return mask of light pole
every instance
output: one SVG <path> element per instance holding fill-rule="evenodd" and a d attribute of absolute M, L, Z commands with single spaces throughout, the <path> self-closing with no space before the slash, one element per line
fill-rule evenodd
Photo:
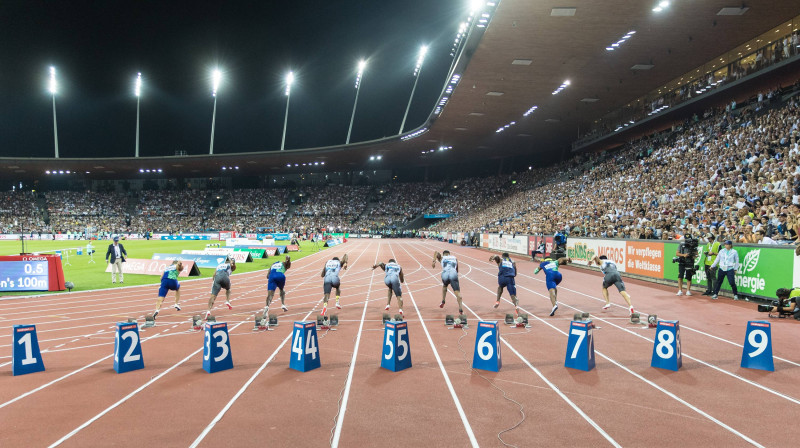
<path fill-rule="evenodd" d="M 57 132 L 56 109 L 55 101 L 55 97 L 57 90 L 56 73 L 55 68 L 51 66 L 50 69 L 50 73 L 49 90 L 52 95 L 53 111 L 54 140 L 55 154 L 55 158 L 59 158 L 58 139 Z"/>
<path fill-rule="evenodd" d="M 215 123 L 216 110 L 217 98 L 217 92 L 221 78 L 221 73 L 219 69 L 215 69 L 212 73 L 212 95 L 214 98 L 214 102 L 212 118 L 211 133 L 210 150 L 209 154 L 213 154 L 214 139 Z"/>
<path fill-rule="evenodd" d="M 420 50 L 419 56 L 416 64 L 414 72 L 415 80 L 405 114 L 398 134 L 402 134 L 405 124 L 408 115 L 415 91 L 420 74 L 423 62 L 428 49 L 428 46 L 423 45 Z"/>
<path fill-rule="evenodd" d="M 281 150 L 284 150 L 285 142 L 285 138 L 288 120 L 289 101 L 290 99 L 291 86 L 294 80 L 294 76 L 291 70 L 286 77 L 286 85 L 285 94 L 287 98 L 286 103 L 285 117 L 281 145 Z"/>
<path fill-rule="evenodd" d="M 358 65 L 358 70 L 356 79 L 355 83 L 356 93 L 353 110 L 351 115 L 351 119 L 346 140 L 346 144 L 349 144 L 356 109 L 363 73 L 366 66 L 366 61 L 361 60 Z"/>
<path fill-rule="evenodd" d="M 140 117 L 140 97 L 142 81 L 141 78 L 141 73 L 138 73 L 135 86 L 135 95 L 137 98 L 137 109 L 136 132 L 135 153 L 135 157 L 139 158 L 139 147 Z"/>

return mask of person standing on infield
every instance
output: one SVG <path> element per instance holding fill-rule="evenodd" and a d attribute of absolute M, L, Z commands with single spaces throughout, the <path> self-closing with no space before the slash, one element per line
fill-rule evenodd
<path fill-rule="evenodd" d="M 116 283 L 117 272 L 119 274 L 119 279 L 121 284 L 124 283 L 124 276 L 122 267 L 122 263 L 126 261 L 127 253 L 123 245 L 119 243 L 119 236 L 113 236 L 113 243 L 108 246 L 107 252 L 105 257 L 108 264 L 110 264 L 112 268 L 112 273 L 111 275 L 112 283 Z"/>

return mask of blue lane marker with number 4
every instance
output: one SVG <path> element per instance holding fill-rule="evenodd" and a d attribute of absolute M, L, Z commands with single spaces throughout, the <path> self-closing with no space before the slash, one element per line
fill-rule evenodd
<path fill-rule="evenodd" d="M 675 371 L 679 370 L 682 365 L 682 358 L 680 336 L 679 321 L 669 321 L 659 320 L 657 325 L 653 351 L 651 362 L 651 367 L 653 367 Z"/>
<path fill-rule="evenodd" d="M 502 364 L 499 340 L 500 342 L 498 321 L 480 321 L 477 326 L 475 349 L 472 366 L 474 369 L 478 369 L 496 372 L 500 370 Z"/>
<path fill-rule="evenodd" d="M 290 363 L 290 368 L 303 372 L 315 369 L 321 367 L 318 345 L 318 341 L 315 322 L 295 321 L 293 326 L 292 345 Z"/>
<path fill-rule="evenodd" d="M 410 345 L 407 322 L 385 322 L 385 332 L 382 357 L 381 360 L 381 367 L 394 372 L 400 371 L 412 367 L 410 351 Z"/>
<path fill-rule="evenodd" d="M 14 376 L 37 372 L 45 370 L 39 347 L 35 325 L 13 325 L 13 336 L 12 373 Z"/>
<path fill-rule="evenodd" d="M 572 321 L 570 325 L 570 331 L 568 337 L 568 343 L 565 363 L 565 367 L 586 371 L 589 371 L 595 368 L 595 358 L 593 337 L 592 330 L 594 327 L 592 320 L 586 321 Z"/>
<path fill-rule="evenodd" d="M 118 373 L 123 373 L 144 368 L 143 358 L 138 330 L 138 324 L 134 323 L 117 323 L 115 335 L 114 362 L 114 370 Z"/>
<path fill-rule="evenodd" d="M 771 324 L 766 321 L 748 321 L 747 328 L 743 350 L 741 364 L 742 368 L 758 369 L 768 371 L 774 371 L 774 363 L 771 340 Z"/>
<path fill-rule="evenodd" d="M 210 373 L 212 373 L 233 368 L 232 357 L 228 332 L 227 323 L 223 322 L 205 323 L 204 336 L 203 369 Z"/>

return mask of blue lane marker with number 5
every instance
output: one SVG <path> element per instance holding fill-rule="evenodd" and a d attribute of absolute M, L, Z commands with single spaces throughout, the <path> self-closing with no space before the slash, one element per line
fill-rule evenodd
<path fill-rule="evenodd" d="M 766 321 L 748 321 L 747 328 L 743 350 L 741 364 L 742 368 L 758 369 L 768 371 L 774 371 L 774 363 L 771 340 L 771 324 Z"/>
<path fill-rule="evenodd" d="M 407 322 L 385 322 L 385 328 L 383 350 L 381 361 L 381 367 L 395 372 L 408 368 L 412 366 Z"/>
<path fill-rule="evenodd" d="M 14 376 L 37 372 L 45 370 L 39 347 L 35 325 L 13 325 L 13 336 L 12 373 Z"/>
<path fill-rule="evenodd" d="M 502 365 L 499 341 L 500 341 L 498 321 L 480 321 L 477 327 L 475 348 L 472 367 L 476 369 L 498 372 Z"/>
<path fill-rule="evenodd" d="M 204 330 L 203 369 L 210 373 L 212 373 L 233 368 L 232 357 L 228 332 L 227 323 L 214 322 L 216 323 L 206 323 Z"/>
<path fill-rule="evenodd" d="M 315 322 L 295 321 L 293 326 L 292 345 L 290 363 L 290 368 L 303 372 L 315 369 L 321 367 L 318 345 L 318 341 Z"/>
<path fill-rule="evenodd" d="M 595 358 L 593 337 L 592 330 L 594 327 L 593 323 L 590 319 L 589 321 L 572 321 L 570 325 L 570 331 L 568 337 L 568 343 L 565 363 L 565 367 L 586 371 L 592 370 L 595 366 Z"/>
<path fill-rule="evenodd" d="M 682 365 L 682 358 L 680 336 L 679 321 L 667 321 L 659 320 L 657 325 L 653 351 L 651 362 L 651 367 L 653 367 L 675 371 L 679 370 Z"/>
<path fill-rule="evenodd" d="M 117 373 L 121 373 L 144 368 L 143 358 L 138 330 L 138 324 L 134 323 L 117 323 L 115 335 L 114 362 L 114 369 Z"/>

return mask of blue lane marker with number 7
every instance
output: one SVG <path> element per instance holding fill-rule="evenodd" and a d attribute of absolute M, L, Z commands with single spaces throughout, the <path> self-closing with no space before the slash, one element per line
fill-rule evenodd
<path fill-rule="evenodd" d="M 592 320 L 586 321 L 572 321 L 570 325 L 570 331 L 568 337 L 567 351 L 565 361 L 565 367 L 571 368 L 584 371 L 589 371 L 595 368 L 595 361 L 594 344 L 592 330 L 594 327 Z"/>
<path fill-rule="evenodd" d="M 204 330 L 203 369 L 210 373 L 212 373 L 233 368 L 232 357 L 228 332 L 227 323 L 221 322 L 206 323 Z"/>
<path fill-rule="evenodd" d="M 395 372 L 409 368 L 412 366 L 407 322 L 385 322 L 385 332 L 381 362 L 381 367 Z"/>
<path fill-rule="evenodd" d="M 472 368 L 477 369 L 498 372 L 502 365 L 499 341 L 499 327 L 497 321 L 480 321 L 477 326 L 475 349 L 473 359 Z"/>
<path fill-rule="evenodd" d="M 293 327 L 291 356 L 290 359 L 290 368 L 303 372 L 315 369 L 321 367 L 318 345 L 316 326 L 316 322 L 295 321 Z"/>
<path fill-rule="evenodd" d="M 774 371 L 774 363 L 771 340 L 771 324 L 766 321 L 748 321 L 747 328 L 743 350 L 741 364 L 742 368 L 758 369 L 768 371 Z"/>

